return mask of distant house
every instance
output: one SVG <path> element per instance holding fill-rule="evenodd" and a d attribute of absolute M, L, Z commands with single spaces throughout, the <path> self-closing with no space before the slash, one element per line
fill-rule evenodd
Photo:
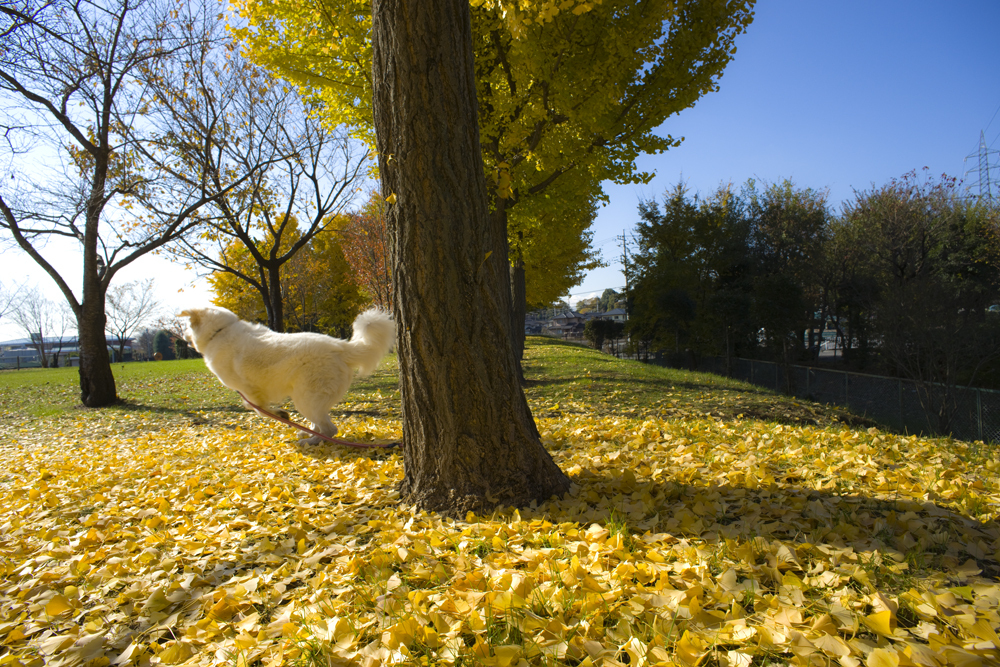
<path fill-rule="evenodd" d="M 586 318 L 578 312 L 571 311 L 562 311 L 555 316 L 546 324 L 542 327 L 542 333 L 563 338 L 573 338 L 582 336 L 584 323 Z"/>
<path fill-rule="evenodd" d="M 524 329 L 525 335 L 541 335 L 546 322 L 544 319 L 539 319 L 531 315 L 528 315 L 525 320 Z"/>
<path fill-rule="evenodd" d="M 627 318 L 626 311 L 620 308 L 615 308 L 599 315 L 603 319 L 619 322 L 625 322 Z"/>

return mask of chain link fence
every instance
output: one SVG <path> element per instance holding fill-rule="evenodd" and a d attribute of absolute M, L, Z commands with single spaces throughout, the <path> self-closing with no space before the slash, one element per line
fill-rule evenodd
<path fill-rule="evenodd" d="M 743 359 L 730 359 L 731 377 L 787 394 L 846 407 L 855 413 L 876 421 L 898 432 L 913 433 L 936 433 L 944 430 L 957 439 L 973 441 L 1000 442 L 1000 391 L 976 388 L 948 387 L 941 385 L 921 385 L 909 380 L 858 373 Z M 697 370 L 726 375 L 726 362 L 724 358 L 702 358 Z M 942 406 L 935 410 L 928 406 Z"/>

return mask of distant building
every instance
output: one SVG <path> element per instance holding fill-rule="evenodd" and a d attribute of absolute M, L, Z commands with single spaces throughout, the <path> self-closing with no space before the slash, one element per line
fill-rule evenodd
<path fill-rule="evenodd" d="M 41 366 L 38 350 L 32 345 L 38 341 L 33 334 L 32 338 L 24 338 L 0 342 L 0 368 L 11 368 Z M 79 342 L 76 336 L 61 338 L 44 338 L 46 352 L 50 359 L 54 354 L 58 354 L 60 359 L 60 366 L 74 366 L 78 364 L 79 348 Z M 106 342 L 113 355 L 117 356 L 119 337 L 107 335 Z M 125 354 L 126 359 L 131 359 L 133 339 L 126 339 Z M 114 358 L 113 361 L 122 361 Z"/>
<path fill-rule="evenodd" d="M 561 312 L 556 315 L 547 323 L 542 328 L 542 333 L 548 335 L 556 336 L 562 338 L 573 338 L 582 337 L 583 329 L 586 318 L 581 314 L 571 310 Z"/>
<path fill-rule="evenodd" d="M 627 319 L 626 311 L 620 308 L 615 308 L 599 315 L 601 319 L 604 319 L 619 322 L 625 322 Z"/>
<path fill-rule="evenodd" d="M 525 319 L 524 329 L 525 335 L 541 335 L 543 327 L 544 327 L 547 321 L 530 314 Z"/>

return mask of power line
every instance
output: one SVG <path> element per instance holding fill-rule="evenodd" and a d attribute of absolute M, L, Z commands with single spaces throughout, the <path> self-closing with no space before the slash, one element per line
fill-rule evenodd
<path fill-rule="evenodd" d="M 999 104 L 997 108 L 995 111 L 990 120 L 987 124 L 983 131 L 987 131 L 990 127 L 993 121 L 996 117 L 999 112 L 1000 114 L 1000 106 Z"/>
<path fill-rule="evenodd" d="M 571 293 L 563 296 L 577 296 L 602 293 L 608 289 L 611 289 L 617 292 L 625 289 L 625 286 L 619 286 L 615 287 L 606 287 L 594 290 L 590 290 L 582 292 Z"/>
<path fill-rule="evenodd" d="M 612 236 L 595 242 L 591 242 L 591 246 L 594 248 L 600 248 L 613 242 L 617 242 L 619 238 L 618 236 Z"/>
<path fill-rule="evenodd" d="M 1000 137 L 1000 130 L 998 130 L 996 134 L 993 138 L 989 143 L 990 148 L 994 147 L 993 146 Z"/>

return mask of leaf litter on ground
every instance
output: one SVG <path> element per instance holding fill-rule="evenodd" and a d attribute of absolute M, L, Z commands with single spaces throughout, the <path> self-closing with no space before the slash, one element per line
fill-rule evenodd
<path fill-rule="evenodd" d="M 795 401 L 728 380 L 623 362 L 583 349 L 533 338 L 527 352 L 528 395 L 545 445 L 574 482 L 571 494 L 531 507 L 454 520 L 401 505 L 396 490 L 403 469 L 399 452 L 350 452 L 335 446 L 300 448 L 291 429 L 246 412 L 202 367 L 162 364 L 164 377 L 122 369 L 125 405 L 108 410 L 67 410 L 43 420 L 18 407 L 17 380 L 0 375 L 0 397 L 6 412 L 0 424 L 0 665 L 720 665 L 980 665 L 1000 662 L 1000 554 L 998 456 L 984 444 L 898 435 L 869 426 L 833 408 Z M 347 438 L 387 440 L 401 436 L 395 370 L 391 365 L 354 387 L 337 423 Z"/>

